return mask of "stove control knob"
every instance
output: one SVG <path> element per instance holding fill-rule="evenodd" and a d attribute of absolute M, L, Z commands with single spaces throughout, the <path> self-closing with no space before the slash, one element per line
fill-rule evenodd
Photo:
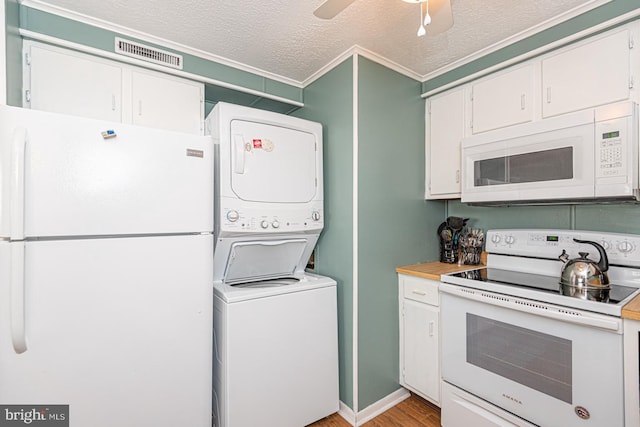
<path fill-rule="evenodd" d="M 260 224 L 263 229 L 267 229 L 269 226 L 269 225 L 268 221 L 264 220 L 260 222 Z"/>
<path fill-rule="evenodd" d="M 624 253 L 628 253 L 632 251 L 634 249 L 632 244 L 628 241 L 623 241 L 619 243 L 618 243 L 617 247 L 620 252 Z"/>
<path fill-rule="evenodd" d="M 497 234 L 494 234 L 491 238 L 492 243 L 497 244 L 501 241 L 501 236 Z"/>
<path fill-rule="evenodd" d="M 311 215 L 312 220 L 315 221 L 319 221 L 320 217 L 320 213 L 317 211 L 313 211 Z"/>
<path fill-rule="evenodd" d="M 505 237 L 505 243 L 509 244 L 507 245 L 511 245 L 516 242 L 514 241 L 516 240 L 514 236 L 513 235 L 509 235 Z"/>
<path fill-rule="evenodd" d="M 233 222 L 237 221 L 239 218 L 239 213 L 235 210 L 231 210 L 227 212 L 226 217 L 228 221 Z"/>
<path fill-rule="evenodd" d="M 272 225 L 272 227 L 277 229 L 278 227 L 279 229 L 280 224 L 278 220 L 274 220 L 271 225 Z"/>

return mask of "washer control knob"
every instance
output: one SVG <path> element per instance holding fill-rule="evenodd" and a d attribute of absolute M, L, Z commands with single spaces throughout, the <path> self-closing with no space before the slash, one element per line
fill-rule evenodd
<path fill-rule="evenodd" d="M 509 244 L 507 245 L 511 245 L 516 242 L 514 241 L 516 240 L 514 236 L 513 235 L 509 235 L 505 237 L 505 243 Z"/>
<path fill-rule="evenodd" d="M 319 221 L 320 219 L 320 213 L 317 211 L 313 211 L 311 215 L 312 220 L 315 221 Z"/>
<path fill-rule="evenodd" d="M 261 221 L 260 225 L 263 229 L 267 229 L 269 226 L 269 225 L 268 221 L 264 220 L 262 221 Z"/>
<path fill-rule="evenodd" d="M 633 245 L 628 241 L 621 241 L 617 246 L 618 250 L 623 253 L 628 253 L 632 251 L 633 249 Z"/>
<path fill-rule="evenodd" d="M 602 245 L 605 250 L 609 250 L 611 247 L 610 243 L 604 240 L 600 241 L 601 247 Z"/>
<path fill-rule="evenodd" d="M 226 217 L 228 221 L 233 222 L 237 221 L 239 218 L 239 213 L 235 210 L 231 210 L 227 212 Z"/>
<path fill-rule="evenodd" d="M 276 229 L 280 227 L 280 224 L 278 220 L 274 220 L 271 224 L 273 228 L 277 228 Z"/>
<path fill-rule="evenodd" d="M 492 243 L 497 244 L 501 241 L 501 236 L 497 234 L 494 234 L 491 238 Z"/>

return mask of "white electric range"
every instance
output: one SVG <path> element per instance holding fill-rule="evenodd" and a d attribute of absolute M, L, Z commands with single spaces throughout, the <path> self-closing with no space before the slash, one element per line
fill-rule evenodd
<path fill-rule="evenodd" d="M 623 332 L 621 315 L 622 307 L 640 292 L 640 236 L 586 231 L 519 229 L 515 230 L 490 230 L 487 234 L 487 267 L 442 276 L 441 294 L 442 360 L 443 392 L 442 405 L 442 423 L 443 427 L 505 425 L 559 427 L 583 426 L 587 419 L 593 425 L 624 426 Z M 612 286 L 609 301 L 594 301 L 561 295 L 560 274 L 563 264 L 558 258 L 564 249 L 572 259 L 578 257 L 578 252 L 590 252 L 589 258 L 598 261 L 598 254 L 593 246 L 574 242 L 574 238 L 598 242 L 605 248 L 611 266 L 607 272 Z"/>

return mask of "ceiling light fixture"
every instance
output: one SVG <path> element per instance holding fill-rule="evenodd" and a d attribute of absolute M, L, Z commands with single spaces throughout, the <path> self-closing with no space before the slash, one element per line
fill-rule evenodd
<path fill-rule="evenodd" d="M 417 34 L 417 36 L 421 37 L 426 35 L 426 31 L 425 27 L 431 23 L 431 17 L 429 14 L 428 4 L 428 0 L 402 0 L 408 3 L 414 3 L 419 4 L 420 8 L 420 25 Z M 424 18 L 422 17 L 424 13 Z"/>
<path fill-rule="evenodd" d="M 418 36 L 422 36 L 426 35 L 426 31 L 425 26 L 429 26 L 429 35 L 433 36 L 444 32 L 450 28 L 453 24 L 453 15 L 451 5 L 451 0 L 402 0 L 406 3 L 419 4 L 420 18 L 420 26 L 418 32 Z M 332 19 L 351 4 L 356 3 L 356 0 L 325 0 L 314 12 L 315 16 L 321 19 Z"/>

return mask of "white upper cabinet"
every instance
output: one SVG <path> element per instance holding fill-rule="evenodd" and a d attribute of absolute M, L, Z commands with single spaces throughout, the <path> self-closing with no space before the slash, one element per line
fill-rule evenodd
<path fill-rule="evenodd" d="M 197 134 L 201 133 L 202 119 L 202 85 L 188 80 L 180 79 L 171 76 L 132 70 L 132 85 L 131 90 L 133 103 L 132 124 L 160 128 Z"/>
<path fill-rule="evenodd" d="M 25 105 L 34 109 L 119 122 L 122 121 L 121 95 L 122 79 L 122 68 L 107 61 L 70 51 L 62 54 L 60 50 L 44 45 L 31 45 L 26 58 L 28 68 L 25 74 L 26 84 Z"/>
<path fill-rule="evenodd" d="M 461 186 L 460 145 L 465 133 L 465 108 L 466 92 L 463 88 L 445 92 L 427 100 L 426 119 L 426 199 L 443 199 L 460 197 Z"/>
<path fill-rule="evenodd" d="M 534 92 L 534 84 L 536 76 L 534 63 L 523 66 L 490 76 L 472 85 L 472 130 L 475 134 L 507 126 L 533 121 Z"/>
<path fill-rule="evenodd" d="M 623 28 L 592 39 L 543 58 L 542 63 L 542 109 L 543 117 L 548 117 L 618 101 L 629 99 L 632 84 L 631 69 L 631 29 Z"/>
<path fill-rule="evenodd" d="M 23 107 L 60 113 L 201 135 L 203 134 L 204 112 L 204 84 L 163 73 L 149 70 L 49 45 L 29 41 L 24 43 L 25 60 L 24 77 L 24 94 Z"/>

